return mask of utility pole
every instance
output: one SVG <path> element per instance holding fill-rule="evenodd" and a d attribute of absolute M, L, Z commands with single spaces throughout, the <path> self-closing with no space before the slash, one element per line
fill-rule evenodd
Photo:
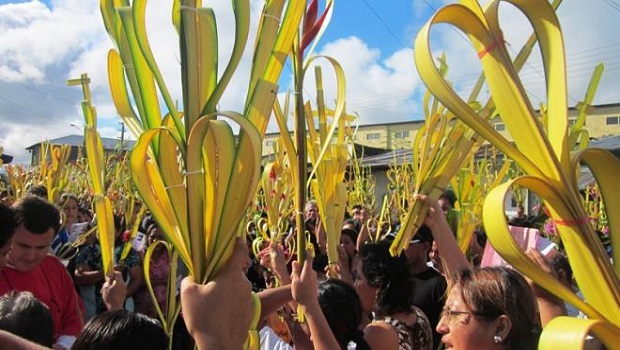
<path fill-rule="evenodd" d="M 125 125 L 121 120 L 120 125 L 121 123 L 121 128 L 120 145 L 120 152 L 122 153 L 124 150 L 124 141 L 125 129 Z"/>

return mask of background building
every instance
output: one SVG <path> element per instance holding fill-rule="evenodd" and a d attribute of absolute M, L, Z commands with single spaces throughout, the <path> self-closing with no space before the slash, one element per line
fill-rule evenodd
<path fill-rule="evenodd" d="M 40 161 L 42 147 L 45 143 L 49 143 L 51 145 L 67 145 L 71 147 L 69 161 L 76 161 L 81 150 L 83 156 L 84 154 L 84 137 L 81 135 L 70 135 L 64 137 L 43 141 L 32 145 L 26 148 L 31 154 L 31 165 L 37 165 Z M 104 151 L 105 157 L 118 152 L 125 152 L 131 150 L 136 142 L 128 139 L 122 142 L 123 144 L 121 148 L 121 139 L 100 137 L 101 139 Z"/>
<path fill-rule="evenodd" d="M 354 143 L 359 145 L 390 150 L 411 148 L 415 139 L 417 133 L 425 122 L 422 119 L 417 121 L 359 125 L 353 139 Z M 602 137 L 613 135 L 620 135 L 620 103 L 590 106 L 584 127 L 588 132 L 591 139 L 598 139 Z M 279 135 L 279 132 L 266 134 L 263 143 L 263 156 L 273 154 L 275 142 Z M 491 121 L 496 130 L 508 139 L 512 139 L 501 119 L 498 117 Z M 569 125 L 574 124 L 577 117 L 578 111 L 574 108 L 569 108 Z"/>
<path fill-rule="evenodd" d="M 380 203 L 382 198 L 387 192 L 388 180 L 386 176 L 386 172 L 392 164 L 410 162 L 412 158 L 412 147 L 417 133 L 425 121 L 412 121 L 407 122 L 359 125 L 353 139 L 358 157 L 362 154 L 358 148 L 363 149 L 367 147 L 374 149 L 372 153 L 366 152 L 359 165 L 371 168 L 374 177 L 377 203 Z M 584 129 L 588 132 L 590 139 L 589 147 L 605 148 L 620 157 L 620 103 L 588 107 L 588 114 L 585 121 Z M 274 153 L 273 147 L 280 133 L 268 133 L 265 138 L 263 146 L 263 155 L 267 156 Z M 588 168 L 583 168 L 579 184 L 581 189 L 593 183 L 594 179 Z M 498 116 L 491 121 L 494 128 L 509 140 L 513 140 Z M 508 215 L 514 214 L 517 209 L 515 201 L 509 196 L 506 200 L 506 211 Z M 568 113 L 570 126 L 575 123 L 578 113 L 575 108 L 570 108 Z M 534 196 L 527 195 L 527 207 L 531 208 L 538 203 L 538 199 Z"/>

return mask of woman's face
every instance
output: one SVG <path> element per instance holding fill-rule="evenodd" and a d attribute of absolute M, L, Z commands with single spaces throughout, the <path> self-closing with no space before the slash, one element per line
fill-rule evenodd
<path fill-rule="evenodd" d="M 355 255 L 356 243 L 352 240 L 350 236 L 346 234 L 342 234 L 340 239 L 340 243 L 343 247 L 349 257 L 351 257 Z"/>
<path fill-rule="evenodd" d="M 90 223 L 92 220 L 92 216 L 85 211 L 84 212 L 80 211 L 78 213 L 78 222 L 82 223 L 85 222 Z"/>
<path fill-rule="evenodd" d="M 443 335 L 441 340 L 445 345 L 445 349 L 465 350 L 492 349 L 498 348 L 498 344 L 494 343 L 493 339 L 496 329 L 496 323 L 483 321 L 478 317 L 474 316 L 463 301 L 460 294 L 460 288 L 456 285 L 450 292 L 446 301 L 441 318 L 436 328 L 437 332 Z"/>
<path fill-rule="evenodd" d="M 158 227 L 153 227 L 155 228 L 152 228 L 147 238 L 148 240 L 148 245 L 150 245 L 156 242 L 157 241 L 164 240 L 165 238 L 162 230 Z"/>
<path fill-rule="evenodd" d="M 72 223 L 76 223 L 78 220 L 78 207 L 77 203 L 74 199 L 70 198 L 65 201 L 65 202 L 62 208 L 63 211 L 66 216 L 66 221 Z"/>
<path fill-rule="evenodd" d="M 373 311 L 374 307 L 375 299 L 377 294 L 378 288 L 371 286 L 363 273 L 362 267 L 362 263 L 360 260 L 357 264 L 357 273 L 355 281 L 354 286 L 360 298 L 364 314 L 367 314 Z"/>

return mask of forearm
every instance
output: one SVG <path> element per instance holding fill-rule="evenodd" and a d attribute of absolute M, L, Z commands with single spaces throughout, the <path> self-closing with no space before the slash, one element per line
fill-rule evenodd
<path fill-rule="evenodd" d="M 313 344 L 316 350 L 327 350 L 340 349 L 340 346 L 332 332 L 318 302 L 307 305 L 305 310 L 307 321 L 309 326 Z"/>
<path fill-rule="evenodd" d="M 326 254 L 327 252 L 327 240 L 325 235 L 323 234 L 318 234 L 317 239 L 317 243 L 318 247 L 316 247 L 316 250 L 322 254 Z"/>
<path fill-rule="evenodd" d="M 346 283 L 351 285 L 351 286 L 355 285 L 353 280 L 352 275 L 350 268 L 347 263 L 347 265 L 341 266 L 339 279 Z"/>
<path fill-rule="evenodd" d="M 261 302 L 261 319 L 263 319 L 269 315 L 274 312 L 280 307 L 284 305 L 292 300 L 291 288 L 290 285 L 281 287 L 264 290 L 258 293 L 258 296 Z"/>
<path fill-rule="evenodd" d="M 291 281 L 291 277 L 289 272 L 285 264 L 283 266 L 279 266 L 273 269 L 273 271 L 272 271 L 282 286 L 283 285 L 290 285 Z"/>
<path fill-rule="evenodd" d="M 369 240 L 369 236 L 367 224 L 365 222 L 361 224 L 361 226 L 360 233 L 359 233 L 356 244 L 356 249 L 358 252 L 360 251 L 362 246 L 365 242 Z"/>
<path fill-rule="evenodd" d="M 0 349 L 30 350 L 41 350 L 50 349 L 35 343 L 3 330 L 0 330 Z"/>
<path fill-rule="evenodd" d="M 539 310 L 541 326 L 544 328 L 550 321 L 556 317 L 566 315 L 566 309 L 564 304 L 562 300 L 558 298 L 553 298 L 537 297 L 537 302 Z"/>
<path fill-rule="evenodd" d="M 289 327 L 291 335 L 295 350 L 314 350 L 313 344 L 310 338 L 309 330 L 305 326 L 294 320 L 289 323 Z"/>
<path fill-rule="evenodd" d="M 135 267 L 131 269 L 130 270 L 130 281 L 127 286 L 126 298 L 127 297 L 128 298 L 134 295 L 137 290 L 139 289 L 143 282 L 143 275 L 140 267 Z"/>
<path fill-rule="evenodd" d="M 431 227 L 430 227 L 440 255 L 446 276 L 451 276 L 451 273 L 460 269 L 470 269 L 471 266 L 464 253 L 460 250 L 457 242 L 445 218 L 439 220 Z"/>
<path fill-rule="evenodd" d="M 103 271 L 81 270 L 77 270 L 75 273 L 74 280 L 75 284 L 79 286 L 84 285 L 91 285 L 103 281 L 105 276 L 104 277 Z"/>

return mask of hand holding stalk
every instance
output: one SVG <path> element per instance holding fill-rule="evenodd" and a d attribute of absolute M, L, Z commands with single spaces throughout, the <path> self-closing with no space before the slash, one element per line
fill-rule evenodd
<path fill-rule="evenodd" d="M 181 300 L 184 317 L 189 332 L 196 341 L 198 348 L 202 350 L 221 349 L 242 349 L 254 313 L 252 309 L 251 284 L 245 276 L 242 269 L 247 260 L 248 250 L 246 243 L 241 239 L 237 239 L 234 248 L 233 254 L 228 262 L 211 281 L 204 285 L 197 284 L 191 276 L 183 279 L 181 286 Z"/>

